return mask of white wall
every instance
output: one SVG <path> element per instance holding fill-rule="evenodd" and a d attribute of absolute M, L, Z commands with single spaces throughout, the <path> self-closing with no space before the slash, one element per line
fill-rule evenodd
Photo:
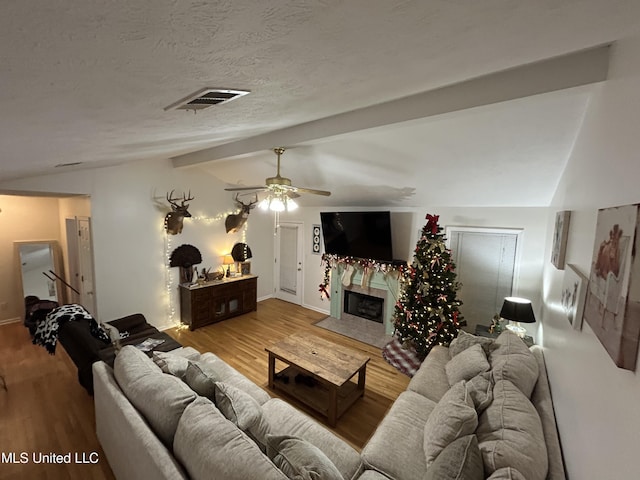
<path fill-rule="evenodd" d="M 95 265 L 98 318 L 108 320 L 136 312 L 142 312 L 151 323 L 160 328 L 171 326 L 171 308 L 179 309 L 177 294 L 177 269 L 169 269 L 174 287 L 168 295 L 165 239 L 171 241 L 171 250 L 184 243 L 195 245 L 202 252 L 203 262 L 199 267 L 219 267 L 221 263 L 220 255 L 229 252 L 235 243 L 242 240 L 242 233 L 227 234 L 224 225 L 225 214 L 235 210 L 231 194 L 223 190 L 224 185 L 199 169 L 175 170 L 168 160 L 152 160 L 114 167 L 79 171 L 2 183 L 0 188 L 29 191 L 76 193 L 90 195 Z M 262 234 L 271 228 L 272 218 L 258 211 L 252 211 L 247 224 L 246 242 L 252 250 L 252 273 L 259 275 L 258 297 L 270 296 L 273 290 L 272 275 L 273 237 Z M 194 199 L 189 210 L 195 219 L 186 219 L 182 235 L 168 236 L 164 234 L 163 219 L 169 208 L 164 195 L 174 188 L 177 194 L 190 189 Z"/>
<path fill-rule="evenodd" d="M 515 294 L 532 299 L 537 314 L 541 305 L 541 284 L 548 225 L 547 226 L 548 208 L 490 208 L 446 207 L 424 207 L 422 208 L 375 208 L 379 210 L 391 210 L 394 254 L 395 259 L 411 261 L 413 257 L 413 252 L 420 233 L 426 222 L 425 215 L 428 213 L 440 215 L 440 224 L 443 228 L 447 226 L 463 226 L 513 228 L 523 229 L 520 269 Z M 313 224 L 320 224 L 320 211 L 342 210 L 363 211 L 368 209 L 355 207 L 345 208 L 309 208 L 300 209 L 291 213 L 281 215 L 281 221 L 303 221 L 304 241 L 304 296 L 303 303 L 306 307 L 328 313 L 330 306 L 328 300 L 321 300 L 318 287 L 324 276 L 324 269 L 321 265 L 321 257 L 311 253 L 311 229 Z M 530 333 L 535 336 L 537 328 L 530 328 Z M 486 319 L 484 323 L 490 323 L 490 319 Z"/>
<path fill-rule="evenodd" d="M 544 283 L 544 344 L 557 419 L 569 477 L 573 479 L 638 478 L 640 467 L 638 456 L 640 444 L 640 379 L 638 373 L 618 369 L 585 321 L 582 331 L 573 331 L 558 307 L 563 274 L 545 260 Z M 609 78 L 600 88 L 591 101 L 569 162 L 561 179 L 549 213 L 548 224 L 551 230 L 557 210 L 572 210 L 566 262 L 574 264 L 588 276 L 590 270 L 598 209 L 640 202 L 640 137 L 638 128 L 640 107 L 640 34 L 623 40 L 614 47 Z M 549 235 L 545 258 L 551 249 Z"/>

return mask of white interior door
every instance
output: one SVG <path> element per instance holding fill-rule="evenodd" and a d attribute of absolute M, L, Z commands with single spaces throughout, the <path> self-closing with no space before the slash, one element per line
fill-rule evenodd
<path fill-rule="evenodd" d="M 94 279 L 94 269 L 92 243 L 91 222 L 89 217 L 76 217 L 73 219 L 67 219 L 68 254 L 71 285 L 81 293 L 73 295 L 77 303 L 83 305 L 91 314 L 96 315 L 96 305 Z"/>
<path fill-rule="evenodd" d="M 283 222 L 278 225 L 276 239 L 276 257 L 275 261 L 276 281 L 275 280 L 276 289 L 275 296 L 280 299 L 300 305 L 302 302 L 302 279 L 303 237 L 302 224 L 295 222 Z"/>

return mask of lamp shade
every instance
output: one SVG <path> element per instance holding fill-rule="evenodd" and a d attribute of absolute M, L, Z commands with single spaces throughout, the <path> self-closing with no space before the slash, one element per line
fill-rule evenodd
<path fill-rule="evenodd" d="M 223 256 L 223 264 L 226 265 L 230 265 L 234 263 L 234 259 L 233 259 L 232 255 L 228 254 Z"/>
<path fill-rule="evenodd" d="M 523 298 L 515 297 L 506 297 L 500 312 L 500 317 L 516 322 L 525 323 L 533 323 L 536 321 L 532 307 L 531 301 Z"/>

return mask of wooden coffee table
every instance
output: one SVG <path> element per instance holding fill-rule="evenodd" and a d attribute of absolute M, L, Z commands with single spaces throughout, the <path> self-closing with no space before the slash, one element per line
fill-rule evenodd
<path fill-rule="evenodd" d="M 268 373 L 269 377 L 269 388 L 282 391 L 314 410 L 327 417 L 329 425 L 335 426 L 337 419 L 359 398 L 364 394 L 367 364 L 370 358 L 359 352 L 330 342 L 314 335 L 302 334 L 294 334 L 265 349 L 269 355 Z M 276 359 L 289 366 L 276 373 Z M 357 375 L 357 382 L 350 380 Z"/>

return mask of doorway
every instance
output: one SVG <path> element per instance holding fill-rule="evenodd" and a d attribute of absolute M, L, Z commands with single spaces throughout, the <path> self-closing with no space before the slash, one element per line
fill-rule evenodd
<path fill-rule="evenodd" d="M 282 222 L 277 225 L 276 242 L 275 270 L 276 274 L 275 283 L 276 288 L 275 295 L 276 298 L 300 305 L 302 304 L 303 279 L 303 265 L 302 261 L 303 255 L 303 224 L 299 222 Z"/>
<path fill-rule="evenodd" d="M 474 334 L 476 324 L 489 325 L 494 315 L 498 314 L 505 297 L 511 296 L 516 287 L 521 230 L 514 229 L 458 227 L 446 227 L 446 234 L 452 254 L 452 259 L 456 266 L 457 280 L 463 285 L 457 295 L 463 303 L 461 310 L 467 323 L 465 330 Z"/>

